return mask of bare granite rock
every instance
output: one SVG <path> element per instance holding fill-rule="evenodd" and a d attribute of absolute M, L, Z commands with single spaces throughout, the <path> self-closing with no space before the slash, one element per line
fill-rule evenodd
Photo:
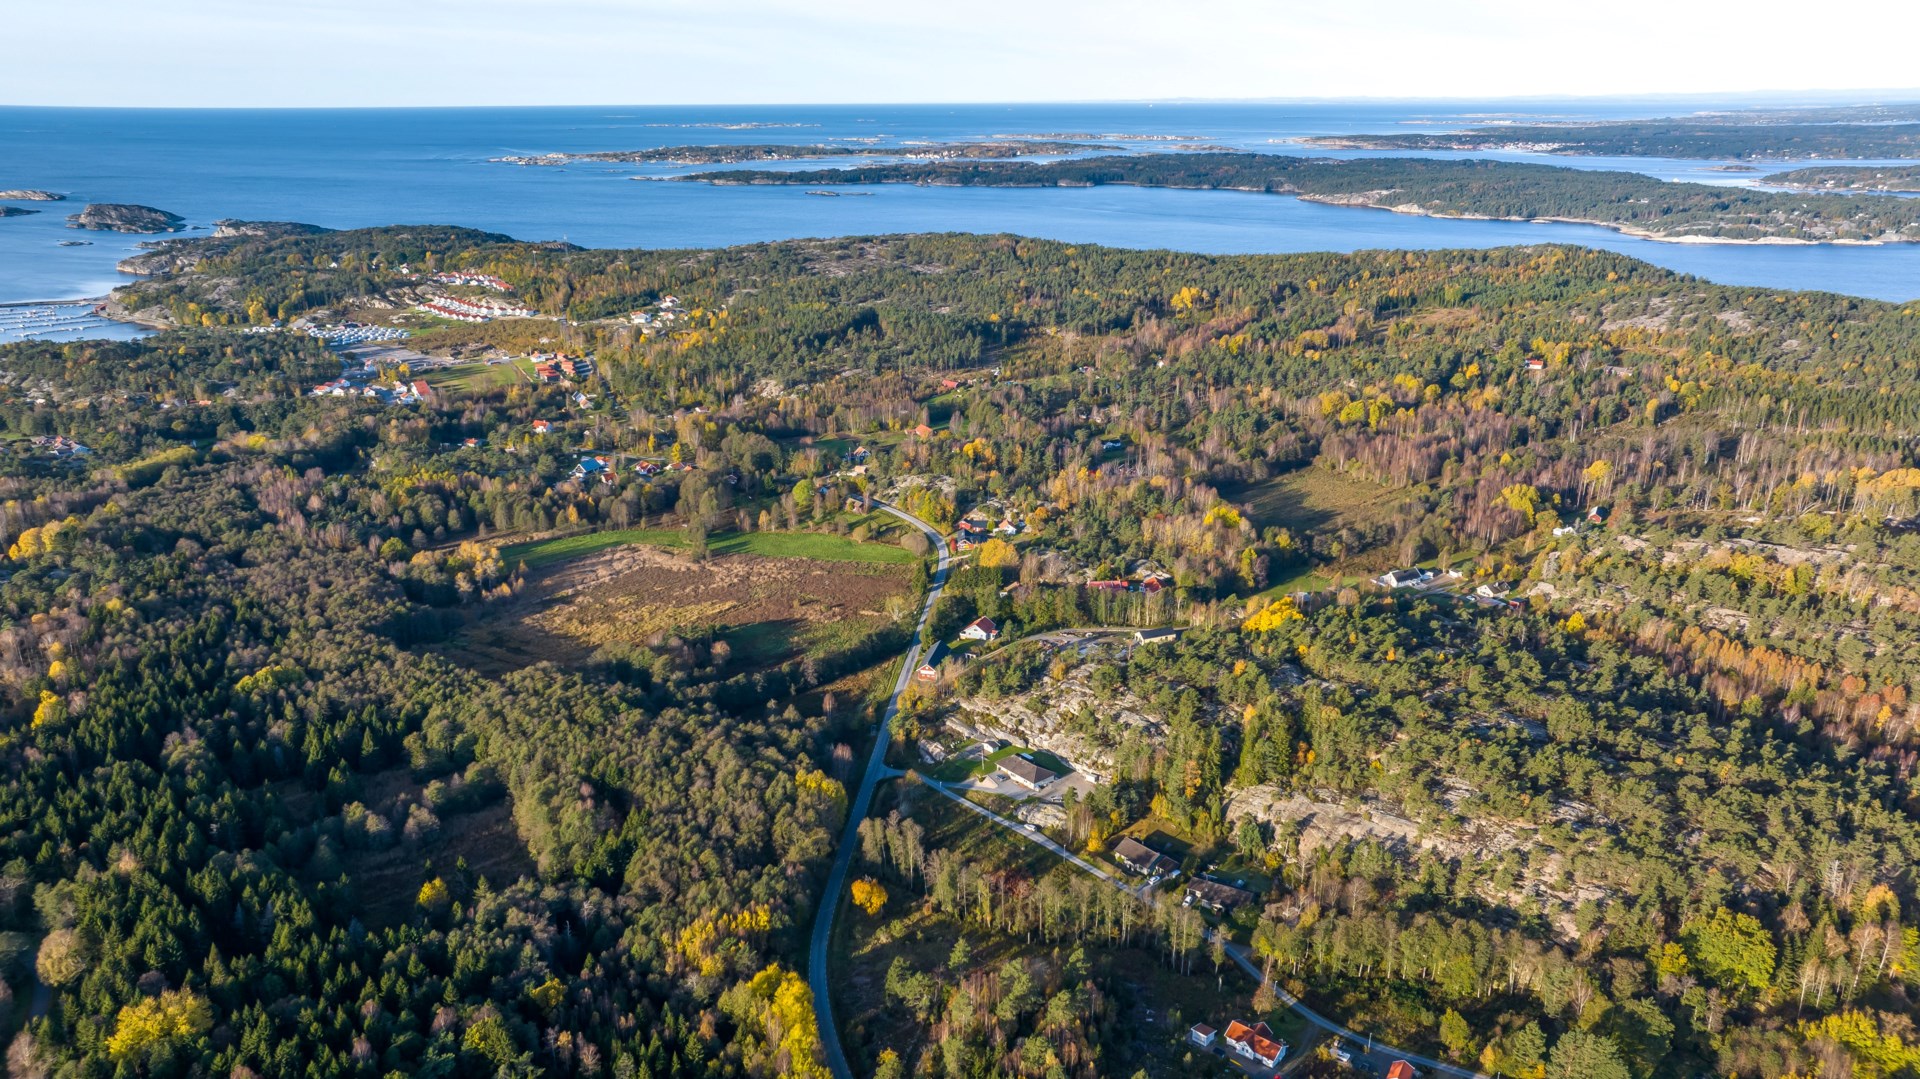
<path fill-rule="evenodd" d="M 68 217 L 68 226 L 73 228 L 130 233 L 154 233 L 180 231 L 186 220 L 178 215 L 150 207 L 130 204 L 90 204 L 81 211 Z"/>

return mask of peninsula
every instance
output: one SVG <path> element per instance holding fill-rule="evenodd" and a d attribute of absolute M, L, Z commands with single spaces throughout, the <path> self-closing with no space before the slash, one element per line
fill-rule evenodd
<path fill-rule="evenodd" d="M 798 171 L 750 170 L 699 173 L 675 178 L 721 184 L 791 184 L 807 186 L 896 183 L 994 187 L 1084 187 L 1108 184 L 1203 190 L 1235 190 L 1290 195 L 1311 201 L 1437 217 L 1591 223 L 1652 240 L 1701 243 L 1879 243 L 1920 241 L 1920 203 L 1898 198 L 1813 199 L 1781 193 L 1662 181 L 1638 173 L 1583 170 L 1505 161 L 1392 158 L 1349 160 L 1248 153 L 1184 153 L 1089 157 L 1044 164 L 1024 162 L 899 164 Z"/>
<path fill-rule="evenodd" d="M 1892 193 L 1920 193 L 1920 165 L 1878 167 L 1860 166 L 1826 166 L 1810 167 L 1771 174 L 1761 178 L 1760 183 L 1799 190 L 1841 192 Z"/>
<path fill-rule="evenodd" d="M 1695 121 L 1661 120 L 1580 124 L 1493 125 L 1452 132 L 1390 133 L 1309 137 L 1300 141 L 1315 148 L 1402 151 L 1522 152 L 1566 155 L 1751 160 L 1787 160 L 1813 158 L 1920 158 L 1920 123 L 1808 123 L 1736 122 L 1715 118 Z"/>

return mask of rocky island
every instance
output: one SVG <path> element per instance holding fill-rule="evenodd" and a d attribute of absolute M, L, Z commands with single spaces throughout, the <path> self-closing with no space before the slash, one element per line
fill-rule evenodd
<path fill-rule="evenodd" d="M 0 205 L 0 218 L 29 215 L 40 211 L 19 207 Z"/>
<path fill-rule="evenodd" d="M 0 201 L 62 201 L 67 197 L 62 194 L 42 190 L 24 189 L 7 189 L 0 191 Z"/>
<path fill-rule="evenodd" d="M 1095 150 L 1117 151 L 1118 147 L 1059 140 L 1029 139 L 1009 139 L 988 141 L 937 143 L 898 146 L 815 144 L 737 144 L 672 146 L 620 151 L 558 152 L 535 155 L 511 155 L 491 159 L 498 163 L 534 166 L 559 166 L 577 162 L 684 165 L 740 164 L 845 157 L 879 157 L 929 160 L 1005 159 L 1026 156 L 1059 155 Z"/>
<path fill-rule="evenodd" d="M 180 231 L 185 222 L 184 217 L 151 207 L 129 204 L 89 204 L 80 212 L 68 216 L 68 226 L 72 228 L 129 233 L 152 233 Z"/>

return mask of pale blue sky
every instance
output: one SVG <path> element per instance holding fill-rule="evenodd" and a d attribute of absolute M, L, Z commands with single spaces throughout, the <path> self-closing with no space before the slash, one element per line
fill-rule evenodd
<path fill-rule="evenodd" d="M 225 0 L 21 0 L 0 7 L 0 104 L 247 106 L 294 105 L 609 104 L 1153 100 L 1170 98 L 1473 97 L 1902 88 L 1920 81 L 1904 52 L 1920 34 L 1920 3 L 1864 0 L 1817 9 L 1798 2 L 1702 0 L 1311 0 L 812 0 Z"/>

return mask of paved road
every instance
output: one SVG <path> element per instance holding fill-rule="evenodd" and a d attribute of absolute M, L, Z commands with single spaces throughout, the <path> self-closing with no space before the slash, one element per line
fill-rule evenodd
<path fill-rule="evenodd" d="M 933 544 L 938 560 L 918 622 L 894 688 L 877 727 L 869 761 L 854 799 L 818 906 L 811 939 L 808 974 L 824 1056 L 837 1079 L 853 1079 L 834 1019 L 830 992 L 829 955 L 833 924 L 847 886 L 853 853 L 859 848 L 857 829 L 866 816 L 879 781 L 901 774 L 885 766 L 884 759 L 890 740 L 890 728 L 902 696 L 919 664 L 920 639 L 945 583 L 951 561 L 949 549 L 940 533 L 922 520 L 888 504 L 875 502 L 875 506 L 922 530 Z"/>
<path fill-rule="evenodd" d="M 1393 1061 L 1404 1059 L 1429 1074 L 1445 1075 L 1459 1079 L 1490 1079 L 1483 1074 L 1382 1044 L 1369 1042 L 1368 1037 L 1354 1032 L 1324 1017 L 1275 983 L 1272 988 L 1277 997 L 1309 1024 L 1348 1042 L 1356 1060 L 1365 1059 L 1374 1065 L 1376 1074 L 1383 1074 Z M 921 777 L 923 783 L 974 812 L 1007 828 L 1015 834 L 1045 848 L 1085 871 L 1132 895 L 1141 896 L 1147 890 L 1147 886 L 1132 887 L 1124 879 L 1086 861 L 1039 832 L 1031 832 L 1012 821 L 954 793 L 944 785 Z M 1228 939 L 1223 942 L 1228 956 L 1257 982 L 1263 980 L 1262 971 L 1247 949 Z M 1207 938 L 1210 942 L 1216 934 L 1209 930 Z"/>

